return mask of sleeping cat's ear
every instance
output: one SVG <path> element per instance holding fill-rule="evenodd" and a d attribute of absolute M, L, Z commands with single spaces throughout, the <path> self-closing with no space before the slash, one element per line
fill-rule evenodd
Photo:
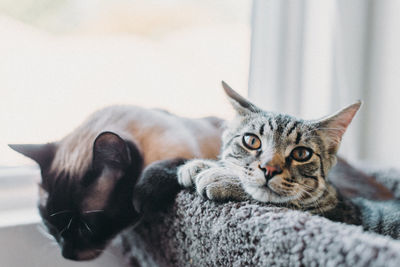
<path fill-rule="evenodd" d="M 54 143 L 49 143 L 45 144 L 9 144 L 8 146 L 12 149 L 32 159 L 37 162 L 42 170 L 45 170 L 49 168 L 51 163 L 52 163 L 56 150 L 56 144 Z"/>
<path fill-rule="evenodd" d="M 327 139 L 329 152 L 332 154 L 336 153 L 338 149 L 343 135 L 359 109 L 361 105 L 361 101 L 357 101 L 357 102 L 353 104 L 346 107 L 332 115 L 322 119 L 317 122 L 318 127 L 325 135 Z"/>
<path fill-rule="evenodd" d="M 83 180 L 84 184 L 90 185 L 89 190 L 85 192 L 85 197 L 82 202 L 82 210 L 103 210 L 116 184 L 125 174 L 125 172 L 129 166 L 131 159 L 127 143 L 118 135 L 112 132 L 102 132 L 96 138 L 93 145 L 93 156 L 92 169 L 98 174 L 94 177 L 88 177 Z"/>
<path fill-rule="evenodd" d="M 227 84 L 223 81 L 222 82 L 222 86 L 225 92 L 229 98 L 229 100 L 234 108 L 238 113 L 240 115 L 244 115 L 256 112 L 260 112 L 261 110 L 252 103 L 240 95 L 235 91 Z"/>
<path fill-rule="evenodd" d="M 118 135 L 115 133 L 107 131 L 108 132 L 103 132 L 98 135 L 94 142 L 93 149 L 93 168 L 101 171 L 104 167 L 108 167 L 114 169 L 125 169 L 131 162 L 129 150 L 127 143 Z"/>

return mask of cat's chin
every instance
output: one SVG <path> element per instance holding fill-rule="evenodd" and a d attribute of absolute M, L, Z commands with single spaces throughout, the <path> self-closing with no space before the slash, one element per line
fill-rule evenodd
<path fill-rule="evenodd" d="M 296 196 L 283 196 L 276 192 L 270 188 L 265 186 L 244 186 L 245 191 L 254 199 L 261 202 L 278 203 L 286 203 L 296 199 Z"/>
<path fill-rule="evenodd" d="M 83 251 L 78 253 L 78 260 L 81 261 L 86 261 L 94 259 L 98 257 L 102 252 L 102 250 L 89 250 L 87 251 Z"/>
<path fill-rule="evenodd" d="M 101 254 L 103 250 L 97 249 L 90 249 L 86 250 L 70 252 L 65 253 L 64 249 L 62 254 L 63 256 L 63 257 L 70 260 L 79 261 L 87 261 L 92 260 L 96 258 Z"/>

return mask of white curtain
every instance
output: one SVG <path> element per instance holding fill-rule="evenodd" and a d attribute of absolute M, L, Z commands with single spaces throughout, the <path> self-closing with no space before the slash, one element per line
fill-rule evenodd
<path fill-rule="evenodd" d="M 252 49 L 249 82 L 249 98 L 265 109 L 283 112 L 305 118 L 318 118 L 335 111 L 359 99 L 363 100 L 364 104 L 345 136 L 340 153 L 351 160 L 363 160 L 376 164 L 400 167 L 400 1 L 394 0 L 271 0 L 254 0 L 252 19 Z"/>

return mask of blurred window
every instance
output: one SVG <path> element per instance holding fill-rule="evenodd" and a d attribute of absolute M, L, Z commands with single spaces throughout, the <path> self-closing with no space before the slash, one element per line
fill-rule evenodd
<path fill-rule="evenodd" d="M 324 1 L 312 0 L 291 1 L 287 0 L 254 0 L 252 24 L 252 40 L 249 84 L 249 97 L 265 109 L 283 112 L 309 119 L 315 119 L 329 114 L 354 102 L 361 98 L 364 104 L 346 133 L 339 153 L 352 160 L 363 160 L 375 165 L 400 167 L 400 158 L 397 153 L 400 148 L 399 130 L 400 105 L 397 104 L 400 97 L 400 35 L 398 30 L 400 26 L 400 2 L 396 0 L 380 1 L 348 0 L 328 0 Z"/>
<path fill-rule="evenodd" d="M 250 47 L 250 23 L 251 1 L 209 0 L 196 1 L 192 0 L 71 0 L 26 0 L 22 1 L 0 0 L 0 135 L 0 210 L 11 212 L 16 209 L 34 209 L 36 196 L 36 186 L 34 182 L 39 179 L 39 171 L 33 162 L 8 148 L 7 143 L 42 143 L 59 140 L 76 127 L 92 112 L 107 105 L 118 104 L 131 104 L 143 106 L 164 108 L 181 115 L 192 117 L 215 115 L 226 118 L 232 114 L 220 85 L 223 79 L 247 96 Z"/>

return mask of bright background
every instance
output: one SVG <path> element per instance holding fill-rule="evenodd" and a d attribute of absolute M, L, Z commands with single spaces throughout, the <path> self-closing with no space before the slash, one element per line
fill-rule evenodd
<path fill-rule="evenodd" d="M 7 143 L 42 143 L 58 140 L 73 130 L 92 112 L 107 105 L 126 104 L 164 108 L 183 116 L 196 117 L 210 115 L 230 118 L 233 113 L 221 89 L 220 82 L 224 80 L 241 93 L 265 109 L 282 112 L 305 118 L 319 118 L 361 98 L 365 103 L 345 136 L 340 153 L 352 161 L 370 161 L 371 165 L 400 167 L 400 104 L 400 1 L 394 0 L 111 0 L 0 0 L 0 236 L 1 266 L 72 266 L 71 262 L 63 260 L 58 250 L 35 231 L 39 219 L 35 205 L 37 198 L 37 181 L 41 178 L 35 163 L 8 148 Z M 114 255 L 101 264 L 95 262 L 78 266 L 120 266 Z"/>
<path fill-rule="evenodd" d="M 0 252 L 0 266 L 69 266 L 121 266 L 121 258 L 112 251 L 105 253 L 99 260 L 83 263 L 73 263 L 62 258 L 57 247 L 36 229 L 41 228 L 36 206 L 37 198 L 37 183 L 41 176 L 35 163 L 8 148 L 7 143 L 42 143 L 59 140 L 80 124 L 89 114 L 102 107 L 114 104 L 124 104 L 163 108 L 183 116 L 194 117 L 213 115 L 229 118 L 233 113 L 221 89 L 221 80 L 227 81 L 242 94 L 247 95 L 250 54 L 250 29 L 251 1 L 245 0 L 232 1 L 227 0 L 46 0 L 0 0 Z M 25 252 L 22 258 L 20 254 L 21 250 Z"/>
<path fill-rule="evenodd" d="M 198 1 L 190 0 L 139 0 L 68 0 L 26 0 L 22 1 L 0 0 L 0 166 L 32 165 L 33 162 L 8 148 L 6 143 L 41 143 L 58 140 L 71 131 L 96 109 L 113 104 L 131 104 L 149 107 L 162 107 L 180 115 L 192 117 L 215 115 L 227 118 L 231 115 L 231 109 L 226 100 L 220 85 L 221 80 L 225 80 L 240 92 L 247 96 L 250 49 L 250 25 L 251 1 L 207 0 Z"/>

